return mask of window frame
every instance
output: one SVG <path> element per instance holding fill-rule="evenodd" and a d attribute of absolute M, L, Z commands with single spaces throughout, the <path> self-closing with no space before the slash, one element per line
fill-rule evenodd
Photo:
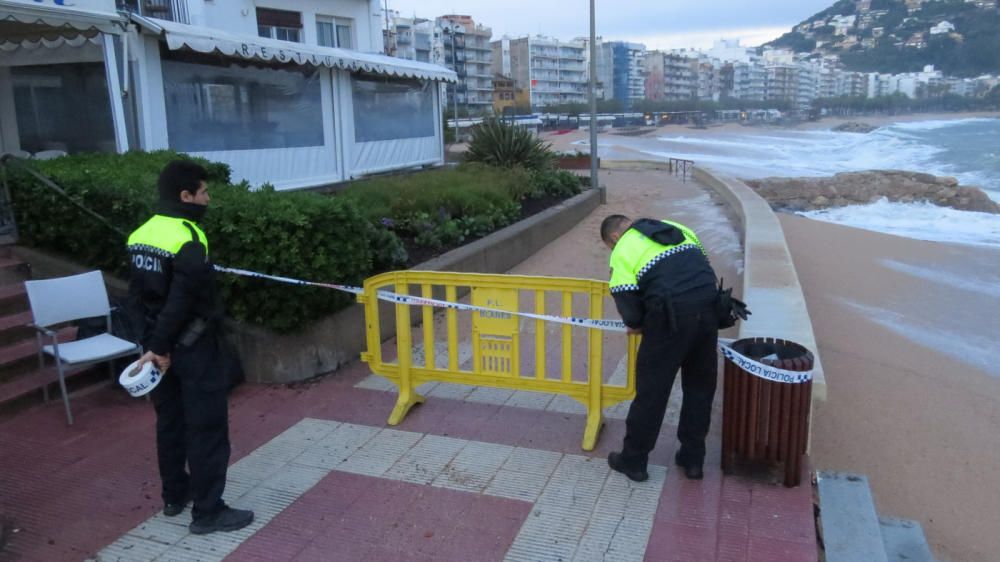
<path fill-rule="evenodd" d="M 346 49 L 356 49 L 355 40 L 355 30 L 354 19 L 336 16 L 324 15 L 316 15 L 317 44 L 321 46 Z M 321 37 L 326 34 L 320 32 L 320 25 L 326 25 L 331 26 L 329 30 L 334 44 L 330 45 L 321 42 Z M 349 34 L 348 41 L 351 44 L 345 45 L 342 44 L 340 32 L 341 28 L 346 28 Z"/>

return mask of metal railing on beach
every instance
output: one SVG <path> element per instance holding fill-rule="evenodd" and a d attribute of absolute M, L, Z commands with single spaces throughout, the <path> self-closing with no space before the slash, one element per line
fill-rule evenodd
<path fill-rule="evenodd" d="M 671 173 L 675 175 L 681 175 L 686 183 L 687 178 L 693 171 L 694 165 L 694 161 L 685 159 L 673 158 L 669 158 L 668 163 L 668 168 Z"/>

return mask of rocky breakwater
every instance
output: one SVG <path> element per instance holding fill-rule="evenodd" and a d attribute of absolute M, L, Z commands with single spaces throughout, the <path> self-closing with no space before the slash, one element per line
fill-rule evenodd
<path fill-rule="evenodd" d="M 873 171 L 840 173 L 832 177 L 814 178 L 783 178 L 775 177 L 746 181 L 756 192 L 767 200 L 774 209 L 796 212 L 872 203 L 884 197 L 890 201 L 903 203 L 924 202 L 960 210 L 1000 214 L 1000 206 L 979 188 L 959 185 L 957 179 L 950 177 L 940 177 L 929 174 L 903 171 L 881 170 Z"/>
<path fill-rule="evenodd" d="M 878 129 L 878 127 L 862 122 L 847 122 L 832 128 L 832 131 L 839 132 L 864 133 L 870 133 Z"/>

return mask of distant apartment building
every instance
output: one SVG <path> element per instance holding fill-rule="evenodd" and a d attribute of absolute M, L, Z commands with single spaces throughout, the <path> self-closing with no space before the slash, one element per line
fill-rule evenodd
<path fill-rule="evenodd" d="M 867 74 L 858 72 L 838 72 L 835 77 L 836 83 L 836 96 L 847 96 L 854 97 L 865 96 L 867 92 Z"/>
<path fill-rule="evenodd" d="M 765 100 L 787 101 L 794 102 L 798 99 L 799 89 L 798 85 L 799 79 L 799 66 L 792 64 L 783 64 L 777 63 L 768 66 L 765 89 Z"/>
<path fill-rule="evenodd" d="M 893 93 L 902 93 L 913 99 L 925 97 L 931 94 L 935 94 L 944 93 L 945 79 L 941 71 L 935 70 L 933 65 L 924 66 L 923 72 L 907 73 L 900 74 L 894 76 Z"/>
<path fill-rule="evenodd" d="M 627 107 L 636 101 L 642 100 L 645 95 L 644 61 L 646 54 L 645 46 L 638 43 L 631 43 L 620 41 L 604 42 L 599 46 L 597 66 L 598 80 L 605 85 L 605 99 L 621 100 Z"/>
<path fill-rule="evenodd" d="M 955 31 L 955 26 L 951 23 L 947 21 L 943 21 L 931 27 L 929 31 L 931 35 L 948 34 Z"/>
<path fill-rule="evenodd" d="M 389 18 L 389 25 L 385 35 L 387 53 L 397 58 L 443 65 L 455 71 L 459 78 L 459 84 L 449 86 L 442 93 L 442 101 L 451 110 L 457 101 L 458 110 L 473 115 L 488 114 L 492 112 L 493 100 L 493 58 L 490 42 L 492 34 L 490 28 L 476 24 L 471 17 L 460 15 L 446 15 L 432 20 L 420 18 L 407 18 L 399 16 L 398 12 L 392 12 Z"/>
<path fill-rule="evenodd" d="M 867 73 L 867 84 L 865 96 L 871 98 L 879 97 L 888 95 L 893 92 L 892 83 L 892 75 L 888 74 L 872 73 Z"/>
<path fill-rule="evenodd" d="M 457 105 L 472 115 L 492 114 L 493 100 L 493 74 L 492 51 L 490 44 L 492 33 L 490 28 L 475 24 L 474 20 L 469 16 L 461 15 L 447 15 L 435 19 L 441 40 L 441 56 L 445 66 L 455 71 L 460 81 L 457 88 L 449 88 L 448 103 L 454 105 L 457 95 Z"/>
<path fill-rule="evenodd" d="M 765 95 L 766 71 L 759 63 L 733 62 L 721 63 L 719 71 L 719 86 L 721 98 L 730 98 L 751 101 L 762 101 Z"/>
<path fill-rule="evenodd" d="M 714 42 L 713 47 L 704 51 L 705 55 L 723 62 L 740 62 L 749 63 L 759 58 L 754 48 L 741 45 L 739 39 L 721 39 Z"/>
<path fill-rule="evenodd" d="M 699 82 L 698 75 L 699 66 L 697 52 L 680 49 L 669 51 L 653 51 L 646 54 L 644 65 L 646 74 L 645 79 L 645 89 L 647 93 L 647 99 L 672 101 L 697 99 Z"/>
<path fill-rule="evenodd" d="M 502 39 L 491 42 L 492 59 L 493 67 L 493 72 L 495 76 L 512 77 L 510 50 L 510 38 L 505 35 Z"/>
<path fill-rule="evenodd" d="M 441 63 L 441 60 L 434 60 L 435 44 L 440 52 L 440 39 L 438 30 L 434 21 L 421 18 L 401 18 L 396 11 L 390 18 L 389 29 L 386 35 L 386 46 L 390 56 L 416 61 Z"/>
<path fill-rule="evenodd" d="M 514 79 L 515 87 L 528 91 L 531 107 L 536 110 L 548 106 L 573 103 L 584 103 L 588 100 L 585 48 L 581 41 L 563 41 L 542 36 L 510 39 L 510 77 Z M 494 52 L 498 49 L 497 42 L 493 42 Z M 500 50 L 503 46 L 501 41 Z"/>
<path fill-rule="evenodd" d="M 495 115 L 502 115 L 505 108 L 511 108 L 515 107 L 515 85 L 513 79 L 500 75 L 495 75 L 493 79 L 493 110 Z"/>

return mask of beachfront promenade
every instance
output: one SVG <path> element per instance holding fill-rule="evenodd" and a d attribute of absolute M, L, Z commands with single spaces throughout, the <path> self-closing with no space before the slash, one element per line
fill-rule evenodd
<path fill-rule="evenodd" d="M 235 506 L 256 510 L 257 522 L 240 532 L 197 537 L 187 534 L 186 515 L 170 520 L 161 515 L 153 438 L 154 415 L 149 404 L 106 387 L 74 400 L 75 426 L 67 428 L 55 404 L 29 410 L 0 425 L 0 500 L 3 514 L 18 531 L 10 535 L 8 550 L 23 559 L 180 560 L 527 560 L 817 560 L 817 550 L 807 466 L 801 487 L 788 489 L 756 479 L 722 475 L 718 467 L 721 400 L 717 400 L 704 481 L 687 481 L 672 465 L 680 388 L 676 386 L 648 481 L 636 484 L 607 469 L 606 454 L 620 447 L 625 409 L 621 405 L 606 412 L 607 424 L 594 452 L 581 451 L 583 412 L 553 396 L 439 384 L 425 390 L 429 401 L 413 410 L 401 425 L 390 428 L 385 424 L 396 398 L 392 388 L 357 361 L 329 377 L 289 387 L 243 385 L 232 394 L 230 418 L 233 452 L 226 499 Z M 520 274 L 607 278 L 607 249 L 599 242 L 598 225 L 607 213 L 671 218 L 692 226 L 700 235 L 720 275 L 734 282 L 745 268 L 738 227 L 727 216 L 728 206 L 712 199 L 704 186 L 655 172 L 617 170 L 601 174 L 609 190 L 609 203 L 510 272 Z"/>

